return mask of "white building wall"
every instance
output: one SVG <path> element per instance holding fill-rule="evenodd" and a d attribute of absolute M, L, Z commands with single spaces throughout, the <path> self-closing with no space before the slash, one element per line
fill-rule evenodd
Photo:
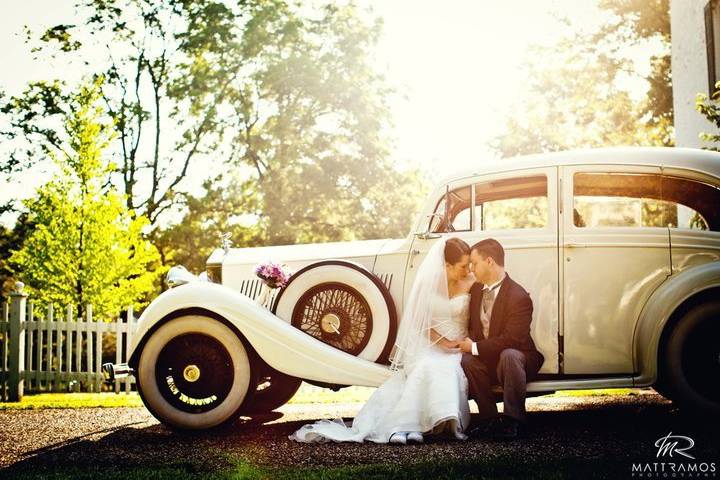
<path fill-rule="evenodd" d="M 675 123 L 676 147 L 702 147 L 699 137 L 700 132 L 709 132 L 713 127 L 695 108 L 695 100 L 698 93 L 708 93 L 708 77 L 707 54 L 705 35 L 704 9 L 709 0 L 671 0 L 670 5 L 672 49 L 671 63 L 672 67 L 673 99 Z"/>

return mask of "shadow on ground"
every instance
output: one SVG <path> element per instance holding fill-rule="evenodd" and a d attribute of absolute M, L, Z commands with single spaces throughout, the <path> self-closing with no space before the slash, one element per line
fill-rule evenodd
<path fill-rule="evenodd" d="M 123 472 L 129 468 L 142 472 L 167 470 L 169 476 L 203 476 L 238 469 L 238 462 L 263 469 L 290 467 L 335 467 L 388 464 L 412 469 L 413 465 L 463 465 L 461 473 L 503 472 L 510 476 L 538 473 L 537 478 L 587 476 L 599 478 L 630 478 L 633 463 L 658 462 L 656 441 L 669 433 L 691 437 L 696 443 L 690 452 L 698 462 L 720 463 L 720 447 L 714 421 L 688 417 L 657 395 L 629 396 L 621 397 L 598 397 L 558 410 L 531 411 L 522 438 L 508 443 L 473 437 L 466 442 L 431 438 L 424 444 L 403 447 L 373 444 L 297 444 L 286 437 L 307 421 L 270 423 L 283 415 L 273 414 L 242 420 L 224 429 L 207 432 L 175 432 L 161 425 L 139 428 L 129 424 L 113 429 L 103 430 L 25 453 L 22 459 L 0 472 L 0 477 L 15 478 L 42 475 L 58 478 Z M 680 462 L 690 460 L 676 455 L 671 461 Z"/>

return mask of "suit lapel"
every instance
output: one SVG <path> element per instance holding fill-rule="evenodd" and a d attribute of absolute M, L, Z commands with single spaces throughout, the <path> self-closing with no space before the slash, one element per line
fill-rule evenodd
<path fill-rule="evenodd" d="M 494 302 L 491 315 L 490 322 L 489 336 L 491 337 L 496 335 L 499 330 L 504 319 L 504 306 L 506 298 L 508 294 L 509 285 L 511 280 L 507 274 L 500 287 Z"/>
<path fill-rule="evenodd" d="M 475 340 L 480 340 L 484 338 L 483 336 L 480 315 L 480 311 L 483 295 L 483 285 L 479 283 L 475 283 L 471 289 L 470 314 L 470 320 L 469 329 L 471 337 Z"/>

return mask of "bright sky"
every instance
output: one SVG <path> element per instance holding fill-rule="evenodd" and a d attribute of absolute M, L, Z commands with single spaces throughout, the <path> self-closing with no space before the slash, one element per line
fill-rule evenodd
<path fill-rule="evenodd" d="M 391 106 L 395 117 L 396 158 L 421 164 L 433 171 L 444 169 L 461 170 L 488 157 L 487 142 L 499 133 L 508 104 L 523 85 L 522 65 L 528 46 L 551 43 L 564 33 L 552 16 L 555 11 L 574 19 L 579 26 L 593 26 L 599 19 L 595 0 L 516 0 L 512 2 L 488 0 L 358 0 L 362 5 L 371 5 L 384 20 L 385 30 L 378 52 L 378 62 L 387 72 L 388 79 L 403 95 Z M 0 88 L 10 94 L 18 94 L 28 81 L 48 77 L 47 66 L 33 61 L 22 33 L 25 24 L 36 32 L 49 25 L 73 22 L 73 0 L 25 0 L 13 8 L 4 9 L 0 22 L 0 65 Z M 48 178 L 48 174 L 37 171 L 29 173 L 0 191 L 0 203 L 12 198 L 24 198 Z M 78 69 L 70 68 L 52 73 L 61 77 L 74 78 Z M 186 185 L 191 191 L 198 187 L 198 185 Z"/>

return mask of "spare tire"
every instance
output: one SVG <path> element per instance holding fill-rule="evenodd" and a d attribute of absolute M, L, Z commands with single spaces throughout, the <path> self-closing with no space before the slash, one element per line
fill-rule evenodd
<path fill-rule="evenodd" d="M 329 260 L 306 266 L 293 275 L 287 285 L 279 292 L 272 309 L 273 313 L 297 328 L 325 343 L 360 358 L 379 363 L 387 363 L 397 332 L 397 311 L 389 291 L 379 278 L 359 264 L 342 260 Z"/>

